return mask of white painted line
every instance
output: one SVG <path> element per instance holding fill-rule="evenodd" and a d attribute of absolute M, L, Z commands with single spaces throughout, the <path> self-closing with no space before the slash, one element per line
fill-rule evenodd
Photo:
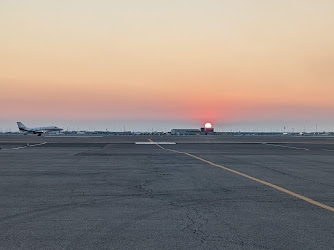
<path fill-rule="evenodd" d="M 54 138 L 91 138 L 100 137 L 104 137 L 102 136 L 69 136 L 71 135 L 67 136 L 58 136 L 54 135 L 56 136 L 45 136 L 43 137 Z"/>
<path fill-rule="evenodd" d="M 333 152 L 334 150 L 325 149 L 321 149 L 324 151 L 328 151 Z"/>
<path fill-rule="evenodd" d="M 273 144 L 266 143 L 262 143 L 262 144 L 267 145 L 279 147 L 287 148 L 291 149 L 304 150 L 308 151 L 310 149 L 304 148 L 294 147 L 281 145 Z"/>
<path fill-rule="evenodd" d="M 135 144 L 140 145 L 155 145 L 160 144 L 169 145 L 173 145 L 177 143 L 174 142 L 135 142 Z"/>
<path fill-rule="evenodd" d="M 44 142 L 39 144 L 30 145 L 30 147 L 38 146 L 46 144 L 48 142 Z"/>
<path fill-rule="evenodd" d="M 42 143 L 36 144 L 23 146 L 21 147 L 12 148 L 12 149 L 17 150 L 18 149 L 22 149 L 30 147 L 38 146 L 46 144 L 48 142 L 44 142 Z"/>
<path fill-rule="evenodd" d="M 27 147 L 28 146 L 26 146 L 22 147 L 12 148 L 15 150 L 19 149 L 23 149 Z"/>

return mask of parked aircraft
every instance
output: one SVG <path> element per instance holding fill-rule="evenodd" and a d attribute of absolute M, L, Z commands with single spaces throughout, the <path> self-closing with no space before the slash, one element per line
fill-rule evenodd
<path fill-rule="evenodd" d="M 40 136 L 44 133 L 54 131 L 60 131 L 64 129 L 54 126 L 40 127 L 30 128 L 26 127 L 22 122 L 17 122 L 18 127 L 20 131 L 25 133 L 26 134 L 30 133 L 34 134 L 38 134 L 36 135 Z"/>

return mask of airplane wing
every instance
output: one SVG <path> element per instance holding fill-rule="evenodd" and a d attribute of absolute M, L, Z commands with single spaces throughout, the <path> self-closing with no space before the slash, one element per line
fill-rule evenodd
<path fill-rule="evenodd" d="M 33 132 L 33 133 L 38 135 L 39 136 L 40 136 L 44 133 L 46 132 L 42 130 L 36 130 L 34 131 Z"/>

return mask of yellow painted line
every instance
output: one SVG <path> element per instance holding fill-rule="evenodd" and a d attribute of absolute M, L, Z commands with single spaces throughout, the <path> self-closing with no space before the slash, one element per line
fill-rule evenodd
<path fill-rule="evenodd" d="M 300 199 L 330 211 L 334 212 L 334 208 L 306 197 L 288 190 L 279 186 L 270 183 L 259 179 L 248 175 L 243 173 L 223 166 L 204 159 L 186 152 L 179 151 L 165 148 L 160 145 L 156 144 L 159 148 L 176 153 L 183 154 L 199 160 L 203 162 L 207 163 L 211 165 L 225 170 L 239 175 L 257 182 L 273 188 Z M 154 142 L 150 139 L 149 140 L 150 142 Z"/>

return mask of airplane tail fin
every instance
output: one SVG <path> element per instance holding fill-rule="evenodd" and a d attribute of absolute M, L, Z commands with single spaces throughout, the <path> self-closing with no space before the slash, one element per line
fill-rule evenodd
<path fill-rule="evenodd" d="M 17 122 L 17 123 L 19 130 L 23 130 L 23 131 L 27 130 L 27 127 L 21 122 Z"/>

